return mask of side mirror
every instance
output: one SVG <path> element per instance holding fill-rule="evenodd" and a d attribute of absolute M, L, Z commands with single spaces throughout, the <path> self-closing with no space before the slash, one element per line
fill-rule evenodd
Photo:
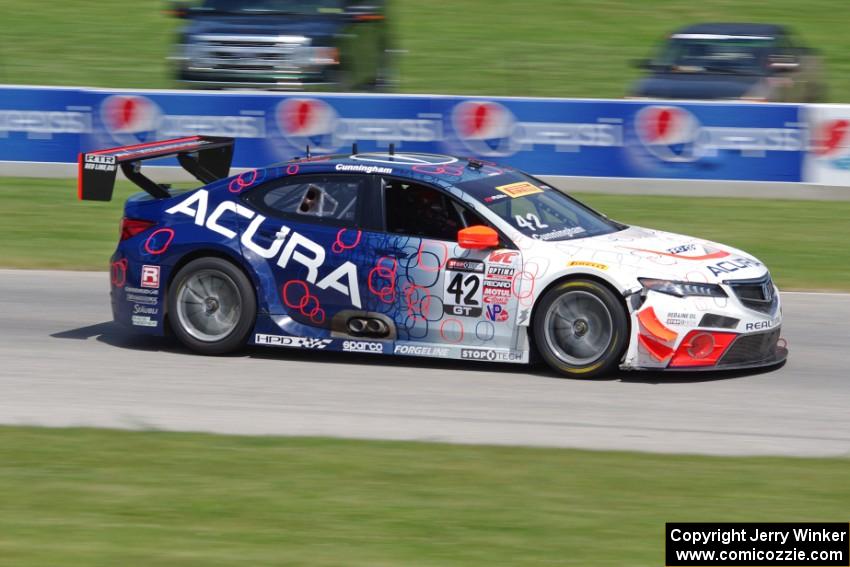
<path fill-rule="evenodd" d="M 499 248 L 499 235 L 495 230 L 489 227 L 481 225 L 474 225 L 458 231 L 458 243 L 461 248 L 475 250 L 482 250 L 495 248 Z"/>

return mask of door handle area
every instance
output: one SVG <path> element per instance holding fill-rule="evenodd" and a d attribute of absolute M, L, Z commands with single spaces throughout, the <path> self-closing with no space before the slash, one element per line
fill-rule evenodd
<path fill-rule="evenodd" d="M 378 255 L 383 256 L 395 258 L 408 258 L 409 254 L 398 248 L 378 248 L 374 250 Z"/>

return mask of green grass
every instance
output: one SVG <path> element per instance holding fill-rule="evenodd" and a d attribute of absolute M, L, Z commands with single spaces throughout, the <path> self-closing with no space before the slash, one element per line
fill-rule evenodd
<path fill-rule="evenodd" d="M 655 566 L 663 564 L 663 528 L 666 521 L 844 521 L 850 505 L 847 459 L 721 458 L 389 442 L 369 442 L 300 438 L 267 438 L 69 429 L 1 428 L 0 433 L 0 555 L 3 565 L 85 567 L 128 565 L 187 566 L 279 565 L 356 566 L 490 566 L 495 565 Z"/>
<path fill-rule="evenodd" d="M 833 0 L 730 0 L 639 0 L 475 0 L 390 0 L 398 47 L 407 52 L 400 60 L 401 90 L 405 92 L 535 96 L 621 97 L 640 72 L 630 66 L 630 60 L 648 57 L 667 33 L 684 24 L 709 21 L 752 21 L 791 25 L 808 44 L 821 50 L 825 59 L 831 101 L 850 103 L 850 36 L 845 29 L 850 17 L 850 3 Z M 181 22 L 164 15 L 165 0 L 130 2 L 123 0 L 70 0 L 22 3 L 15 0 L 0 0 L 4 26 L 0 41 L 0 82 L 34 84 L 164 88 L 175 86 L 166 59 Z"/>
<path fill-rule="evenodd" d="M 580 198 L 602 211 L 623 222 L 688 234 L 722 242 L 748 251 L 765 261 L 782 288 L 850 290 L 850 222 L 850 202 L 789 201 L 744 199 L 641 196 L 579 195 Z M 77 202 L 75 183 L 69 180 L 0 178 L 0 209 L 7 213 L 0 227 L 0 266 L 20 268 L 105 269 L 116 242 L 123 200 L 132 192 L 128 183 L 120 183 L 112 203 Z"/>

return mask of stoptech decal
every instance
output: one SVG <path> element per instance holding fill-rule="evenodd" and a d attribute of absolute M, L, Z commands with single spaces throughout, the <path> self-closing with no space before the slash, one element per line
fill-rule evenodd
<path fill-rule="evenodd" d="M 515 362 L 522 360 L 522 353 L 520 352 L 495 350 L 491 349 L 461 349 L 461 359 L 494 361 Z"/>
<path fill-rule="evenodd" d="M 319 279 L 327 253 L 323 246 L 281 224 L 276 233 L 281 236 L 265 249 L 252 240 L 262 224 L 267 221 L 266 217 L 232 201 L 225 201 L 219 204 L 215 210 L 208 214 L 208 191 L 201 189 L 193 193 L 183 201 L 165 211 L 168 214 L 182 214 L 194 219 L 196 225 L 205 227 L 230 239 L 238 237 L 236 232 L 219 224 L 219 220 L 225 215 L 235 215 L 252 220 L 241 236 L 240 242 L 245 248 L 261 257 L 269 260 L 276 257 L 278 266 L 285 268 L 291 261 L 300 264 L 308 269 L 306 281 L 324 290 L 330 288 L 348 297 L 354 307 L 361 308 L 361 302 L 356 265 L 348 260 Z"/>
<path fill-rule="evenodd" d="M 444 310 L 446 314 L 465 317 L 480 317 L 482 313 L 482 283 L 484 268 L 484 263 L 476 260 L 450 259 L 446 264 L 444 295 Z"/>
<path fill-rule="evenodd" d="M 332 343 L 333 339 L 324 339 L 300 337 L 260 334 L 255 334 L 255 343 L 259 345 L 314 349 L 324 349 Z"/>

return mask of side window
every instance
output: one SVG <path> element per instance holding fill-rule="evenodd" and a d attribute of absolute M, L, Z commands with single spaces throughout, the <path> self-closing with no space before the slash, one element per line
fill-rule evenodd
<path fill-rule="evenodd" d="M 488 224 L 477 214 L 436 189 L 427 186 L 400 180 L 384 179 L 383 184 L 387 232 L 448 241 L 456 241 L 458 231 L 465 227 L 480 224 Z"/>
<path fill-rule="evenodd" d="M 267 188 L 261 188 L 248 194 L 247 200 L 256 207 L 272 214 L 320 220 L 337 221 L 343 224 L 356 224 L 358 212 L 358 203 L 365 190 L 366 178 L 335 176 L 323 177 L 311 176 L 300 179 L 296 178 L 288 178 L 281 184 Z"/>

